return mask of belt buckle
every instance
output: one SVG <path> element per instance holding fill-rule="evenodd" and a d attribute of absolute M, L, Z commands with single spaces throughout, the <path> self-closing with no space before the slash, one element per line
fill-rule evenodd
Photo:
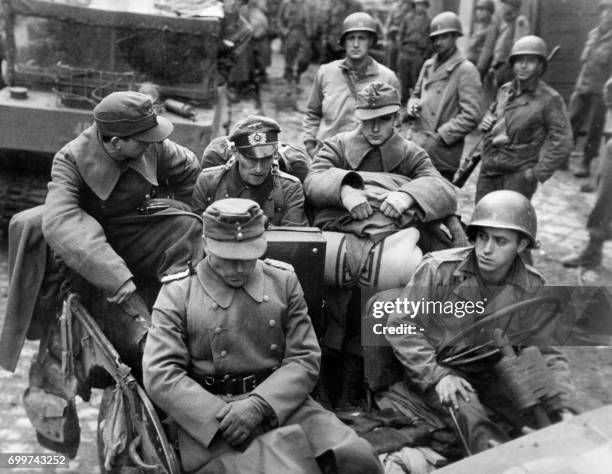
<path fill-rule="evenodd" d="M 242 379 L 242 384 L 243 394 L 246 393 L 250 392 L 256 388 L 257 384 L 256 376 L 254 374 L 247 376 Z"/>

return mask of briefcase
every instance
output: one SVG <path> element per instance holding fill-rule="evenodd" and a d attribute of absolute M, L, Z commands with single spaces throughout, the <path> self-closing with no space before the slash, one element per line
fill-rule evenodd
<path fill-rule="evenodd" d="M 312 227 L 274 227 L 266 231 L 268 246 L 267 251 L 264 257 L 282 261 L 291 264 L 294 268 L 304 292 L 309 311 L 314 327 L 318 334 L 321 327 L 322 317 L 322 306 L 323 284 L 326 244 L 320 229 Z"/>

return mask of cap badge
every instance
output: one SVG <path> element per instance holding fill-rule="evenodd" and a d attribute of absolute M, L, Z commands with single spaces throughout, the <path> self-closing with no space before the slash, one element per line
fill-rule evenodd
<path fill-rule="evenodd" d="M 248 141 L 251 146 L 261 145 L 266 143 L 267 142 L 267 138 L 265 133 L 259 132 L 255 132 L 248 135 Z"/>

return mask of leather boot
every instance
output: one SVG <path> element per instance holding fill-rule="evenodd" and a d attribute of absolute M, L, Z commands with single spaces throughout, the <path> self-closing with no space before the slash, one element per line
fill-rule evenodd
<path fill-rule="evenodd" d="M 595 240 L 591 238 L 588 243 L 587 247 L 577 255 L 567 259 L 562 262 L 563 266 L 571 268 L 580 266 L 590 268 L 596 267 L 601 264 L 602 258 L 603 257 L 602 250 L 603 242 Z"/>
<path fill-rule="evenodd" d="M 335 406 L 336 411 L 360 410 L 362 406 L 364 384 L 363 383 L 364 378 L 363 369 L 363 359 L 357 355 L 344 354 L 342 362 L 342 388 L 340 396 Z"/>
<path fill-rule="evenodd" d="M 579 163 L 577 171 L 574 172 L 574 176 L 580 178 L 589 177 L 590 175 L 590 162 L 591 160 L 584 157 L 582 161 Z"/>

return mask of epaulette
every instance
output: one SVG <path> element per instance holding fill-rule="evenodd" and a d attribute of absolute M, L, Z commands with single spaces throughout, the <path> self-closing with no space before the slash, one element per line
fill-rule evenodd
<path fill-rule="evenodd" d="M 194 268 L 190 262 L 188 262 L 188 268 L 183 271 L 168 275 L 161 276 L 161 283 L 163 284 L 174 281 L 180 280 L 190 276 L 196 273 Z"/>
<path fill-rule="evenodd" d="M 209 167 L 202 169 L 200 173 L 205 174 L 218 172 L 218 171 L 227 169 L 228 166 L 227 163 L 223 163 L 225 164 L 220 164 L 215 166 Z"/>
<path fill-rule="evenodd" d="M 295 272 L 293 265 L 289 264 L 289 263 L 269 258 L 265 258 L 263 262 L 276 268 L 277 268 L 289 271 Z"/>
<path fill-rule="evenodd" d="M 277 173 L 280 178 L 283 178 L 293 182 L 300 183 L 300 180 L 295 176 L 283 171 L 279 170 L 278 171 Z"/>

